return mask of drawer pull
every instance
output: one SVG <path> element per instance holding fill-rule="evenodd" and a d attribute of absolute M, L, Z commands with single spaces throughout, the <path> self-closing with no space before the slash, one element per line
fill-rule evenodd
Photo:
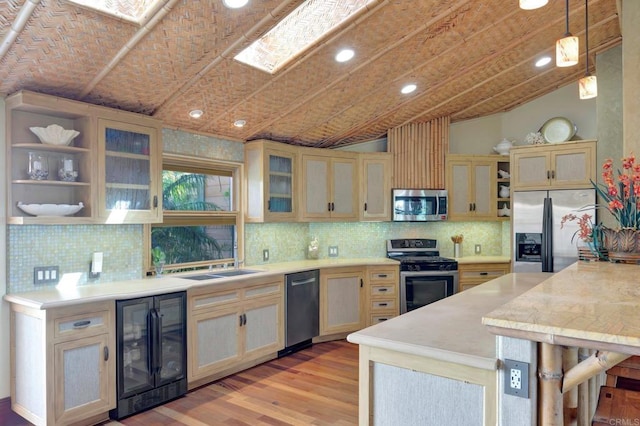
<path fill-rule="evenodd" d="M 87 327 L 91 324 L 91 320 L 81 320 L 83 321 L 78 321 L 73 323 L 73 327 L 76 329 L 86 328 Z"/>
<path fill-rule="evenodd" d="M 377 305 L 382 306 L 388 306 L 388 303 L 380 303 Z"/>
<path fill-rule="evenodd" d="M 387 320 L 389 318 L 378 318 L 378 322 L 382 322 Z"/>
<path fill-rule="evenodd" d="M 388 274 L 378 274 L 377 277 L 380 278 L 387 278 L 388 276 Z"/>
<path fill-rule="evenodd" d="M 381 288 L 377 290 L 380 292 L 386 292 L 389 290 L 386 288 Z"/>
<path fill-rule="evenodd" d="M 480 275 L 485 276 L 489 274 L 488 272 L 480 272 Z"/>
<path fill-rule="evenodd" d="M 106 345 L 103 349 L 103 357 L 104 361 L 108 361 L 109 357 L 109 349 Z"/>

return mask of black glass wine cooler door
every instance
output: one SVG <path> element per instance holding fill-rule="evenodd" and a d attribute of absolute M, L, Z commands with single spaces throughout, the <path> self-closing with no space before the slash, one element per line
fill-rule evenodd
<path fill-rule="evenodd" d="M 118 301 L 116 305 L 117 343 L 117 408 L 111 412 L 111 418 L 121 418 L 171 400 L 186 393 L 186 297 L 184 291 L 158 296 Z"/>

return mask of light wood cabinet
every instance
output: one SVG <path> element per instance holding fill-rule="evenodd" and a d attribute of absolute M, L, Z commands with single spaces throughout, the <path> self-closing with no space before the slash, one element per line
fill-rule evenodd
<path fill-rule="evenodd" d="M 596 157 L 596 141 L 576 141 L 557 144 L 551 144 L 513 147 L 510 152 L 510 159 L 512 167 L 512 190 L 565 189 L 570 189 L 591 187 L 591 181 L 596 179 L 595 161 Z"/>
<path fill-rule="evenodd" d="M 458 267 L 459 277 L 459 291 L 462 291 L 509 273 L 511 270 L 511 266 L 510 262 L 492 262 L 490 263 L 476 263 L 472 264 L 464 263 L 459 263 Z"/>
<path fill-rule="evenodd" d="M 367 306 L 367 327 L 387 320 L 399 315 L 399 266 L 369 266 L 366 268 Z"/>
<path fill-rule="evenodd" d="M 449 155 L 446 162 L 447 166 L 446 180 L 449 199 L 449 220 L 498 220 L 497 211 L 497 156 L 471 156 Z"/>
<path fill-rule="evenodd" d="M 107 419 L 109 410 L 116 407 L 115 373 L 115 304 L 110 302 L 77 305 L 60 309 L 40 310 L 11 304 L 11 391 L 12 409 L 35 425 L 64 425 L 80 422 L 89 423 Z"/>
<path fill-rule="evenodd" d="M 325 336 L 333 334 L 350 332 L 362 329 L 366 323 L 365 319 L 364 272 L 363 268 L 333 268 L 320 271 L 320 335 Z"/>
<path fill-rule="evenodd" d="M 11 224 L 149 223 L 161 221 L 161 134 L 162 122 L 146 116 L 27 91 L 22 91 L 6 98 L 7 190 L 7 222 Z M 78 131 L 79 135 L 67 146 L 42 144 L 29 127 L 47 127 L 53 123 L 65 129 Z M 17 206 L 19 202 L 26 204 L 83 204 L 83 208 L 73 215 L 63 216 L 36 216 L 26 213 Z M 48 173 L 28 174 L 29 153 L 39 157 L 38 167 L 48 166 Z M 74 176 L 66 173 L 67 166 L 78 174 Z"/>
<path fill-rule="evenodd" d="M 343 221 L 358 220 L 358 180 L 357 157 L 356 153 L 343 152 L 337 153 L 333 151 L 331 155 L 322 153 L 315 149 L 301 151 L 302 171 L 302 203 L 301 220 L 306 221 L 338 220 Z"/>
<path fill-rule="evenodd" d="M 283 296 L 284 275 L 268 279 L 264 278 L 248 284 L 245 288 L 225 290 L 216 290 L 214 285 L 188 291 L 189 311 L 191 315 L 188 325 L 188 380 L 190 388 L 226 375 L 230 370 L 244 366 L 264 356 L 274 354 L 284 347 Z"/>
<path fill-rule="evenodd" d="M 390 154 L 386 153 L 361 153 L 359 157 L 360 183 L 360 205 L 359 210 L 360 214 L 359 219 L 362 221 L 391 221 L 391 193 L 392 171 L 392 158 Z"/>
<path fill-rule="evenodd" d="M 298 148 L 286 144 L 262 140 L 258 140 L 245 143 L 245 177 L 247 184 L 247 207 L 245 218 L 247 222 L 273 222 L 284 221 L 291 222 L 297 220 L 298 208 Z"/>

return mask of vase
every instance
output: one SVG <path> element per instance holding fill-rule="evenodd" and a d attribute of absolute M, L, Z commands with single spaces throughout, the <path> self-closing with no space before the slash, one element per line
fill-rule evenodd
<path fill-rule="evenodd" d="M 156 273 L 156 278 L 161 278 L 162 276 L 163 270 L 165 263 L 164 261 L 158 261 L 160 262 L 155 262 L 154 265 Z"/>
<path fill-rule="evenodd" d="M 609 251 L 609 259 L 613 261 L 629 261 L 632 263 L 637 263 L 640 259 L 640 230 L 628 228 L 617 229 L 603 228 L 602 231 L 603 247 Z"/>

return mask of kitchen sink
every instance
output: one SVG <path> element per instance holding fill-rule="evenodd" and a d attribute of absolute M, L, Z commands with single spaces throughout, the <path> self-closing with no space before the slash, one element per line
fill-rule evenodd
<path fill-rule="evenodd" d="M 188 279 L 193 280 L 206 280 L 220 278 L 252 274 L 257 273 L 262 271 L 242 269 L 235 270 L 234 268 L 230 270 L 223 270 L 219 272 L 210 272 L 203 274 L 192 275 L 186 276 L 181 276 L 180 278 Z"/>

